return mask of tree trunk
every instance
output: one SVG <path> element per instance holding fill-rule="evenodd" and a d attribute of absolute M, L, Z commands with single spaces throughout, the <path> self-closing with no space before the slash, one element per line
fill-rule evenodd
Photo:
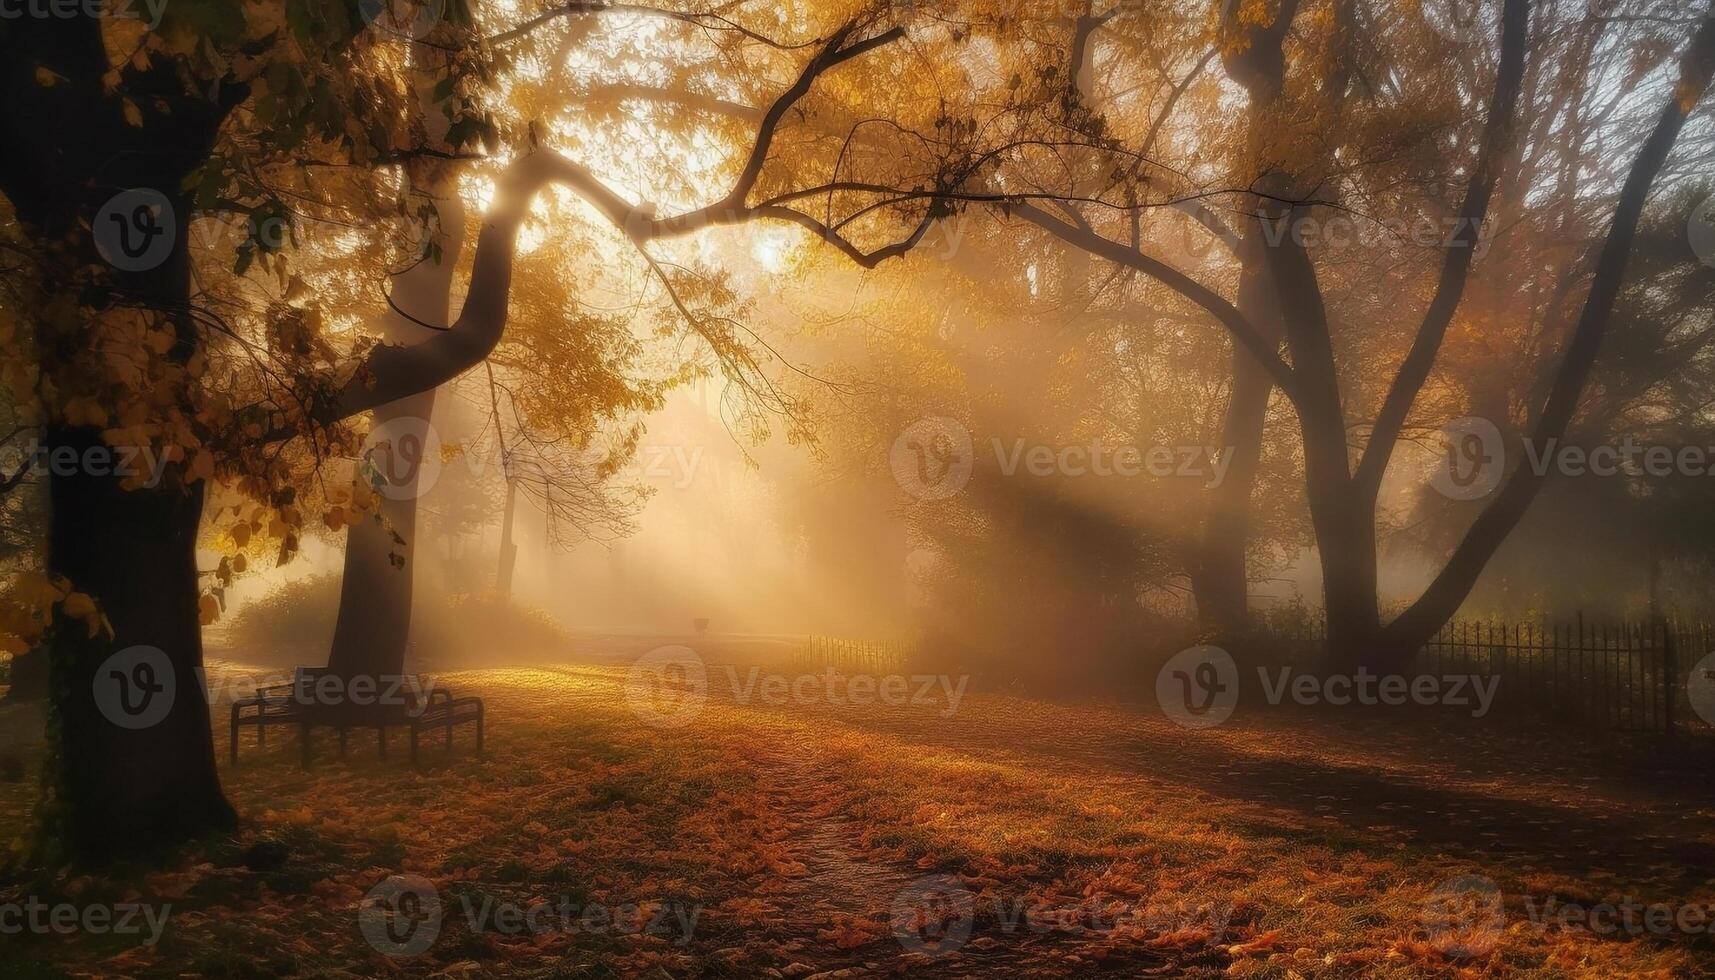
<path fill-rule="evenodd" d="M 83 621 L 59 617 L 50 640 L 52 700 L 49 728 L 54 742 L 43 812 L 49 858 L 79 857 L 99 859 L 234 826 L 235 815 L 220 789 L 203 683 L 196 544 L 205 483 L 127 491 L 112 476 L 79 475 L 50 477 L 49 570 L 97 598 L 114 632 L 91 635 Z M 88 429 L 55 429 L 48 445 L 83 449 L 100 443 L 98 432 Z"/>
<path fill-rule="evenodd" d="M 502 602 L 507 601 L 510 596 L 517 555 L 517 549 L 514 539 L 514 526 L 517 490 L 517 481 L 509 475 L 506 484 L 506 498 L 502 523 L 495 591 Z"/>
<path fill-rule="evenodd" d="M 127 491 L 113 474 L 49 473 L 48 571 L 94 599 L 113 630 L 91 634 L 84 620 L 59 615 L 45 642 L 49 664 L 49 750 L 40 820 L 42 857 L 52 860 L 108 857 L 234 825 L 218 779 L 204 689 L 195 550 L 205 484 L 184 485 L 175 467 L 161 486 Z M 176 67 L 157 60 L 149 68 L 119 67 L 126 88 L 159 96 L 130 103 L 103 83 L 111 67 L 97 17 L 10 19 L 0 26 L 0 77 L 8 96 L 0 113 L 0 186 L 44 262 L 44 287 L 78 291 L 70 299 L 93 321 L 116 294 L 148 311 L 174 332 L 170 358 L 185 363 L 201 342 L 190 317 L 189 198 L 183 190 L 184 177 L 207 159 L 224 117 L 247 93 L 243 84 L 222 85 L 214 98 L 186 94 Z M 95 247 L 90 221 L 108 199 L 123 187 L 154 188 L 172 207 L 175 246 L 159 267 L 135 272 L 108 268 Z M 102 443 L 95 428 L 49 425 L 43 444 L 78 454 Z M 37 331 L 44 352 L 62 351 L 80 338 Z M 42 372 L 50 378 L 68 364 L 47 352 Z M 59 80 L 50 87 L 39 83 L 43 71 Z"/>
<path fill-rule="evenodd" d="M 421 482 L 425 465 L 438 465 L 438 461 L 414 458 L 411 451 L 394 446 L 379 451 L 381 455 L 406 464 L 403 470 L 392 464 L 369 469 L 360 464 L 355 480 L 363 491 L 374 476 L 384 479 L 375 516 L 353 522 L 348 530 L 340 605 L 328 663 L 329 671 L 344 679 L 397 677 L 404 672 L 412 609 L 418 538 L 417 507 L 419 495 L 433 489 Z M 393 306 L 381 325 L 384 343 L 399 344 L 417 343 L 434 333 L 412 320 L 441 326 L 449 322 L 452 278 L 463 238 L 464 212 L 450 181 L 440 180 L 432 186 L 441 227 L 446 233 L 440 262 L 421 260 L 391 279 Z M 392 428 L 398 435 L 413 436 L 428 432 L 436 393 L 432 387 L 373 409 L 374 432 Z M 423 454 L 437 451 L 436 444 L 426 439 L 420 449 Z"/>
<path fill-rule="evenodd" d="M 1222 451 L 1231 457 L 1224 481 L 1215 489 L 1203 529 L 1198 566 L 1192 578 L 1200 623 L 1205 631 L 1224 636 L 1243 632 L 1249 625 L 1248 592 L 1248 557 L 1251 505 L 1274 382 L 1264 367 L 1240 345 L 1234 344 L 1231 356 L 1231 391 L 1223 426 Z M 1237 308 L 1261 333 L 1278 342 L 1280 327 L 1276 301 L 1268 282 L 1266 266 L 1253 255 L 1262 243 L 1251 241 L 1241 245 L 1245 267 L 1241 274 Z"/>
<path fill-rule="evenodd" d="M 1274 380 L 1261 363 L 1242 344 L 1234 343 L 1231 358 L 1231 392 L 1224 422 L 1222 450 L 1232 456 L 1223 484 L 1215 489 L 1204 524 L 1193 585 L 1201 627 L 1221 637 L 1243 632 L 1249 627 L 1248 572 L 1251 503 Z M 1223 22 L 1223 31 L 1242 31 L 1246 42 L 1224 51 L 1223 61 L 1231 77 L 1245 88 L 1249 99 L 1246 136 L 1248 157 L 1258 161 L 1265 151 L 1264 136 L 1272 122 L 1285 71 L 1281 46 L 1296 9 L 1296 0 L 1282 3 L 1271 22 L 1239 28 L 1236 23 Z M 1261 227 L 1250 221 L 1236 247 L 1241 268 L 1235 307 L 1266 342 L 1277 347 L 1283 335 L 1278 298 L 1272 284 Z M 1224 19 L 1236 13 L 1231 7 L 1223 9 Z M 1254 204 L 1259 211 L 1267 205 L 1259 198 Z"/>
<path fill-rule="evenodd" d="M 380 497 L 375 515 L 355 521 L 348 529 L 339 609 L 328 661 L 329 670 L 339 677 L 397 677 L 403 673 L 411 619 L 417 538 L 417 492 L 422 466 L 410 465 L 405 481 L 390 485 Z M 376 408 L 373 420 L 377 428 L 399 420 L 428 419 L 434 403 L 434 389 Z"/>

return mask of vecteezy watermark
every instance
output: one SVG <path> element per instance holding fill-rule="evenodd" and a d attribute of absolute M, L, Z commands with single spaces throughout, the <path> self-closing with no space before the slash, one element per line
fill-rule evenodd
<path fill-rule="evenodd" d="M 1491 710 L 1501 678 L 1467 674 L 1431 675 L 1377 674 L 1362 666 L 1352 674 L 1296 672 L 1291 666 L 1272 668 L 1260 666 L 1255 670 L 1266 703 L 1277 706 L 1289 701 L 1302 706 L 1401 706 L 1405 705 L 1469 707 L 1474 718 L 1484 717 Z M 1204 645 L 1190 648 L 1175 655 L 1159 670 L 1156 681 L 1157 700 L 1165 716 L 1184 728 L 1204 728 L 1222 724 L 1231 717 L 1239 698 L 1240 674 L 1232 657 L 1222 648 Z"/>
<path fill-rule="evenodd" d="M 1715 447 L 1642 444 L 1629 434 L 1619 442 L 1587 447 L 1549 438 L 1539 443 L 1531 438 L 1522 439 L 1523 463 L 1538 477 L 1554 473 L 1561 476 L 1610 478 L 1624 476 L 1662 479 L 1672 476 L 1715 477 Z M 1500 483 L 1506 469 L 1508 455 L 1499 428 L 1488 419 L 1472 416 L 1455 420 L 1441 431 L 1443 454 L 1436 459 L 1428 480 L 1439 493 L 1456 500 L 1474 500 L 1492 493 Z"/>
<path fill-rule="evenodd" d="M 537 936 L 551 933 L 603 935 L 643 935 L 661 938 L 681 947 L 689 944 L 703 909 L 702 905 L 657 901 L 630 902 L 614 905 L 574 900 L 568 897 L 522 905 L 483 895 L 479 901 L 461 893 L 458 900 L 472 933 L 491 932 L 512 936 L 526 935 Z"/>
<path fill-rule="evenodd" d="M 609 905 L 563 897 L 523 905 L 486 895 L 458 894 L 457 904 L 472 933 L 492 932 L 510 936 L 538 936 L 552 933 L 642 935 L 663 937 L 681 946 L 690 944 L 703 906 L 652 900 Z M 390 875 L 366 893 L 358 908 L 358 929 L 372 948 L 390 958 L 410 958 L 427 952 L 438 940 L 445 922 L 447 907 L 437 888 L 428 880 L 416 875 Z"/>
<path fill-rule="evenodd" d="M 164 194 L 152 188 L 135 188 L 115 194 L 95 214 L 92 224 L 95 247 L 103 259 L 116 268 L 128 272 L 144 272 L 160 266 L 171 254 L 177 238 L 177 227 L 173 206 Z"/>
<path fill-rule="evenodd" d="M 170 904 L 154 905 L 143 903 L 90 904 L 50 903 L 31 895 L 22 902 L 0 902 L 0 935 L 19 935 L 24 933 L 69 935 L 79 933 L 95 935 L 142 936 L 141 945 L 153 946 L 160 940 L 172 908 Z"/>
<path fill-rule="evenodd" d="M 1430 477 L 1431 485 L 1443 495 L 1453 500 L 1473 500 L 1487 495 L 1497 487 L 1505 470 L 1505 449 L 1499 428 L 1487 419 L 1470 415 L 1450 423 L 1441 432 L 1442 452 Z"/>
<path fill-rule="evenodd" d="M 1421 217 L 1409 220 L 1400 218 L 1371 219 L 1340 213 L 1324 216 L 1312 214 L 1294 213 L 1262 222 L 1263 239 L 1268 246 L 1277 247 L 1289 237 L 1300 247 L 1311 248 L 1323 245 L 1330 247 L 1371 246 L 1392 242 L 1402 242 L 1419 247 L 1444 249 L 1456 246 L 1469 246 L 1478 258 L 1485 254 L 1497 230 L 1492 222 L 1457 216 L 1442 218 Z"/>
<path fill-rule="evenodd" d="M 627 702 L 634 714 L 652 727 L 677 728 L 690 723 L 700 714 L 708 695 L 707 670 L 702 658 L 688 647 L 670 645 L 653 649 L 634 662 L 628 672 L 625 688 Z"/>
<path fill-rule="evenodd" d="M 169 461 L 152 446 L 139 446 L 95 444 L 80 448 L 66 445 L 48 446 L 33 438 L 26 445 L 0 445 L 0 468 L 14 474 L 27 466 L 33 473 L 64 477 L 86 475 L 100 477 L 109 476 L 138 481 L 138 485 L 145 488 L 159 487 Z"/>
<path fill-rule="evenodd" d="M 1432 31 L 1446 40 L 1456 43 L 1470 43 L 1481 39 L 1485 33 L 1498 31 L 1497 22 L 1493 16 L 1485 17 L 1483 8 L 1485 0 L 1420 0 L 1419 8 L 1425 23 Z"/>
<path fill-rule="evenodd" d="M 1131 445 L 1109 446 L 1098 439 L 1086 444 L 1062 446 L 1030 445 L 1023 439 L 1015 439 L 1009 451 L 997 437 L 992 444 L 1001 473 L 1011 478 L 1022 467 L 1026 473 L 1036 477 L 1063 476 L 1197 478 L 1207 490 L 1219 487 L 1233 457 L 1214 446 L 1155 446 L 1146 449 Z"/>
<path fill-rule="evenodd" d="M 426 36 L 444 16 L 446 8 L 446 0 L 359 0 L 359 10 L 365 21 L 380 30 L 410 39 L 420 39 Z"/>
<path fill-rule="evenodd" d="M 369 890 L 359 905 L 358 922 L 360 931 L 372 948 L 386 956 L 400 958 L 415 956 L 426 952 L 440 935 L 444 910 L 437 889 L 426 879 L 413 875 L 392 875 Z"/>
<path fill-rule="evenodd" d="M 1715 725 L 1715 652 L 1701 659 L 1690 671 L 1687 686 L 1687 699 L 1696 714 L 1707 724 Z"/>
<path fill-rule="evenodd" d="M 437 430 L 426 418 L 401 415 L 374 427 L 367 436 L 360 458 L 360 472 L 374 491 L 389 500 L 415 499 L 431 491 L 438 481 L 442 470 L 442 445 Z"/>
<path fill-rule="evenodd" d="M 92 682 L 92 695 L 99 712 L 112 724 L 126 729 L 139 730 L 154 726 L 166 718 L 174 705 L 177 693 L 175 670 L 171 660 L 163 650 L 149 645 L 134 645 L 110 655 L 97 669 Z"/>
<path fill-rule="evenodd" d="M 155 30 L 161 22 L 168 0 L 0 0 L 0 21 L 27 19 L 56 19 L 67 20 L 82 17 L 140 20 L 148 30 Z"/>
<path fill-rule="evenodd" d="M 1694 253 L 1703 264 L 1711 268 L 1715 268 L 1715 196 L 1711 196 L 1693 210 L 1688 221 L 1687 234 L 1690 245 Z"/>
<path fill-rule="evenodd" d="M 897 893 L 890 909 L 890 920 L 894 937 L 906 951 L 932 957 L 949 955 L 963 947 L 969 940 L 975 918 L 975 896 L 958 878 L 948 875 L 933 875 L 916 879 Z"/>
<path fill-rule="evenodd" d="M 1480 956 L 1492 950 L 1502 935 L 1505 925 L 1504 901 L 1501 891 L 1492 880 L 1479 875 L 1466 875 L 1441 884 L 1425 901 L 1420 914 L 1420 922 L 1431 946 L 1449 958 L 1460 959 Z"/>
<path fill-rule="evenodd" d="M 305 677 L 294 674 L 259 675 L 238 671 L 221 671 L 212 680 L 200 664 L 193 672 L 206 704 L 212 706 L 254 699 L 266 688 L 272 697 L 282 697 L 308 707 L 401 707 L 413 714 L 422 712 L 435 688 L 433 680 L 417 674 L 357 675 L 346 677 L 325 673 Z M 112 655 L 98 668 L 92 682 L 92 694 L 99 712 L 114 724 L 134 731 L 151 727 L 165 720 L 184 688 L 167 653 L 151 645 L 130 646 Z"/>
<path fill-rule="evenodd" d="M 1522 901 L 1528 919 L 1535 928 L 1544 931 L 1552 927 L 1564 930 L 1581 928 L 1602 936 L 1622 934 L 1632 937 L 1647 935 L 1662 936 L 1676 934 L 1699 935 L 1710 932 L 1715 922 L 1715 903 L 1697 902 L 1678 904 L 1663 902 L 1642 902 L 1627 894 L 1616 901 L 1562 901 L 1555 895 L 1545 897 L 1525 896 Z"/>
<path fill-rule="evenodd" d="M 494 445 L 486 442 L 475 445 L 448 444 L 428 418 L 400 415 L 372 428 L 359 455 L 359 472 L 377 494 L 393 500 L 415 499 L 430 493 L 449 469 L 477 479 L 526 473 L 533 479 L 553 480 L 552 466 L 595 470 L 609 462 L 599 449 L 592 448 L 583 454 L 552 463 L 532 457 L 512 459 L 511 470 Z M 614 472 L 614 479 L 635 480 L 678 490 L 690 489 L 703 473 L 713 471 L 713 485 L 718 488 L 726 485 L 721 464 L 707 465 L 704 448 L 674 444 L 647 444 L 638 446 L 633 457 Z"/>
<path fill-rule="evenodd" d="M 1616 899 L 1566 901 L 1555 895 L 1527 895 L 1517 896 L 1524 913 L 1523 922 L 1536 932 L 1582 930 L 1596 935 L 1629 937 L 1709 934 L 1715 927 L 1715 902 L 1647 902 L 1626 894 Z M 1444 881 L 1424 902 L 1420 917 L 1429 944 L 1450 958 L 1480 957 L 1492 951 L 1507 931 L 1506 900 L 1500 888 L 1486 876 L 1471 874 Z"/>
<path fill-rule="evenodd" d="M 1122 932 L 1136 938 L 1195 931 L 1215 938 L 1224 934 L 1233 916 L 1231 903 L 1193 905 L 1160 895 L 1118 900 L 1096 896 L 1068 904 L 1051 904 L 1029 895 L 1011 896 L 988 892 L 978 895 L 955 875 L 929 875 L 913 881 L 899 891 L 890 907 L 890 921 L 894 938 L 905 951 L 937 959 L 952 954 L 967 944 L 979 920 L 987 927 L 1007 934 L 1063 932 L 1087 936 Z"/>
<path fill-rule="evenodd" d="M 1001 476 L 1012 478 L 1022 473 L 1034 477 L 1117 477 L 1196 478 L 1207 490 L 1221 485 L 1233 456 L 1214 446 L 1160 446 L 1110 445 L 1100 439 L 1065 445 L 1033 444 L 1023 437 L 1008 441 L 996 436 L 989 444 Z M 904 429 L 893 443 L 888 462 L 898 485 L 918 500 L 940 500 L 961 492 L 970 480 L 977 460 L 970 430 L 951 418 L 925 418 Z"/>
<path fill-rule="evenodd" d="M 1228 652 L 1218 647 L 1202 645 L 1182 651 L 1169 660 L 1158 673 L 1156 684 L 1157 700 L 1165 714 L 1176 723 L 1186 728 L 1204 728 L 1219 725 L 1229 719 L 1236 707 L 1239 693 L 1239 677 L 1236 663 Z"/>
<path fill-rule="evenodd" d="M 971 678 L 964 675 L 843 672 L 831 666 L 819 672 L 781 673 L 757 666 L 741 667 L 729 664 L 718 669 L 732 702 L 741 705 L 761 704 L 769 707 L 831 705 L 933 708 L 943 719 L 956 713 Z M 701 657 L 686 646 L 664 646 L 645 653 L 629 669 L 625 686 L 627 702 L 639 719 L 653 727 L 683 727 L 699 716 L 710 694 L 709 669 Z"/>
<path fill-rule="evenodd" d="M 963 490 L 970 480 L 974 464 L 974 452 L 969 430 L 955 420 L 942 417 L 929 417 L 917 421 L 900 433 L 893 443 L 889 457 L 890 467 L 897 483 L 910 495 L 924 501 L 945 499 Z"/>

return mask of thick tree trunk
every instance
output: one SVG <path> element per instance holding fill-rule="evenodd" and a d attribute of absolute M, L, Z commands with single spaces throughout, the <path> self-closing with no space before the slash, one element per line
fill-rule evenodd
<path fill-rule="evenodd" d="M 417 491 L 421 466 L 411 465 L 408 478 L 380 497 L 375 515 L 358 520 L 348 527 L 340 605 L 328 661 L 328 668 L 338 677 L 396 677 L 402 675 L 409 637 L 417 549 Z M 376 428 L 399 420 L 428 419 L 434 403 L 434 389 L 376 408 L 373 418 Z"/>
<path fill-rule="evenodd" d="M 50 481 L 49 569 L 98 599 L 114 633 L 91 635 L 83 621 L 60 618 L 51 634 L 51 661 L 53 754 L 43 815 L 51 857 L 102 858 L 233 826 L 235 813 L 224 797 L 216 769 L 209 713 L 203 686 L 196 539 L 202 510 L 204 483 L 127 491 L 111 476 L 53 476 Z M 52 430 L 49 444 L 82 450 L 101 443 L 93 429 Z"/>
<path fill-rule="evenodd" d="M 411 618 L 418 541 L 417 506 L 420 495 L 433 489 L 420 482 L 426 461 L 413 456 L 413 451 L 394 445 L 390 458 L 405 465 L 379 467 L 389 485 L 380 487 L 377 514 L 355 522 L 348 529 L 340 606 L 328 662 L 329 671 L 345 679 L 397 677 L 404 672 Z M 441 228 L 446 232 L 440 262 L 420 261 L 392 279 L 392 302 L 395 307 L 381 324 L 384 343 L 410 345 L 435 334 L 412 319 L 439 326 L 449 322 L 453 272 L 463 243 L 464 211 L 449 180 L 433 185 Z M 374 431 L 392 428 L 400 434 L 414 436 L 426 432 L 435 402 L 434 387 L 373 409 Z M 375 472 L 360 465 L 356 478 L 362 490 Z M 421 452 L 435 452 L 435 446 L 425 442 Z"/>
<path fill-rule="evenodd" d="M 158 487 L 126 491 L 112 474 L 49 474 L 48 571 L 95 599 L 114 632 L 91 635 L 85 621 L 60 616 L 46 641 L 50 676 L 49 755 L 41 818 L 43 856 L 49 859 L 101 858 L 185 839 L 235 822 L 217 776 L 204 689 L 195 548 L 205 484 L 183 485 L 175 471 Z M 225 116 L 246 94 L 244 85 L 225 84 L 213 99 L 187 94 L 174 66 L 158 61 L 147 69 L 119 68 L 128 91 L 157 96 L 129 102 L 103 84 L 110 66 L 97 17 L 13 19 L 0 24 L 0 76 L 7 95 L 0 110 L 0 185 L 44 262 L 47 288 L 78 289 L 74 301 L 96 319 L 114 295 L 149 310 L 175 333 L 169 356 L 183 364 L 200 342 L 190 318 L 189 199 L 182 189 L 185 175 L 206 160 Z M 108 198 L 126 187 L 154 188 L 169 200 L 177 243 L 163 265 L 140 271 L 109 270 L 93 245 L 90 224 Z M 102 443 L 96 429 L 49 426 L 43 441 L 51 453 L 63 448 L 78 454 Z M 45 376 L 65 368 L 57 353 L 79 338 L 42 333 Z M 141 126 L 126 118 L 126 105 L 143 116 Z M 50 87 L 39 83 L 44 70 L 59 80 Z"/>

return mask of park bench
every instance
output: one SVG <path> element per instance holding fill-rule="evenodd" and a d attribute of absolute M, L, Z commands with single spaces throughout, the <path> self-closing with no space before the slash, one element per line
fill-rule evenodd
<path fill-rule="evenodd" d="M 407 727 L 412 765 L 419 763 L 421 735 L 425 732 L 444 731 L 447 751 L 452 750 L 454 729 L 461 725 L 474 724 L 475 748 L 479 754 L 484 750 L 485 706 L 479 697 L 454 697 L 449 691 L 436 687 L 404 703 L 379 705 L 322 704 L 314 694 L 318 680 L 329 674 L 326 667 L 298 667 L 290 683 L 258 687 L 254 696 L 237 700 L 231 706 L 230 761 L 236 766 L 242 728 L 255 727 L 258 747 L 265 746 L 268 727 L 295 727 L 299 732 L 302 764 L 307 768 L 312 760 L 312 731 L 317 727 L 335 728 L 341 757 L 345 757 L 349 732 L 354 729 L 375 729 L 381 759 L 387 756 L 388 727 Z"/>

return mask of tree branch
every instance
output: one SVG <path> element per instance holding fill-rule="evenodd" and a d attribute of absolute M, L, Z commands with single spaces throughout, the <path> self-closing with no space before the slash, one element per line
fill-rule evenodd
<path fill-rule="evenodd" d="M 1663 166 L 1690 112 L 1708 89 L 1715 71 L 1715 12 L 1706 14 L 1682 61 L 1680 75 L 1650 135 L 1641 148 L 1624 183 L 1580 319 L 1570 339 L 1553 386 L 1531 436 L 1538 446 L 1563 438 L 1604 337 L 1620 288 L 1650 187 Z M 1457 611 L 1485 566 L 1527 510 L 1548 475 L 1521 464 L 1510 473 L 1498 493 L 1468 529 L 1445 566 L 1415 603 L 1384 630 L 1385 644 L 1391 650 L 1411 650 Z"/>
<path fill-rule="evenodd" d="M 1227 328 L 1234 340 L 1254 356 L 1284 393 L 1296 401 L 1301 393 L 1299 381 L 1293 369 L 1282 359 L 1276 346 L 1267 341 L 1233 305 L 1219 295 L 1173 267 L 1117 242 L 1058 219 L 1029 203 L 1011 203 L 1002 206 L 1005 212 L 1025 219 L 1070 244 L 1111 261 L 1140 271 L 1169 287 L 1208 312 Z"/>
<path fill-rule="evenodd" d="M 1461 222 L 1449 244 L 1437 288 L 1412 345 L 1401 364 L 1376 419 L 1354 478 L 1358 492 L 1375 495 L 1407 416 L 1430 373 L 1465 287 L 1495 186 L 1500 161 L 1512 146 L 1528 41 L 1529 0 L 1506 0 L 1502 15 L 1501 60 L 1477 162 L 1459 216 Z"/>

